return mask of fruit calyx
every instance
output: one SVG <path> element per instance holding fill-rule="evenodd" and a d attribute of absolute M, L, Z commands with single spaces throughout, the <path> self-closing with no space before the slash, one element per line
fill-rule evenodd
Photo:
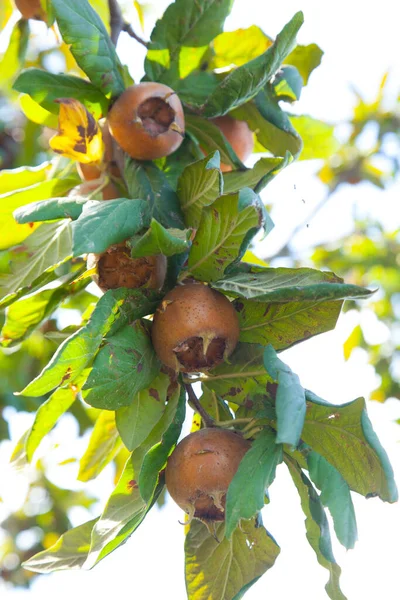
<path fill-rule="evenodd" d="M 116 289 L 122 287 L 133 289 L 141 288 L 160 289 L 164 282 L 167 263 L 165 255 L 158 255 L 136 258 L 130 257 L 130 249 L 126 242 L 109 247 L 104 253 L 98 254 L 89 254 L 87 260 L 87 269 L 96 269 L 96 273 L 92 276 L 94 280 L 103 292 L 112 289 Z"/>
<path fill-rule="evenodd" d="M 183 135 L 183 131 L 175 121 L 176 114 L 172 107 L 168 104 L 168 99 L 172 94 L 166 94 L 165 98 L 153 97 L 147 99 L 138 106 L 136 115 L 135 122 L 140 123 L 149 135 L 154 138 L 166 132 L 170 129 Z"/>

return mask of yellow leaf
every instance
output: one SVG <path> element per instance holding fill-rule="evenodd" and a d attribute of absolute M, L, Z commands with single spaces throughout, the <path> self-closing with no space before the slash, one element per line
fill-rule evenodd
<path fill-rule="evenodd" d="M 57 129 L 57 117 L 42 107 L 36 102 L 27 94 L 22 94 L 19 96 L 19 100 L 20 106 L 22 111 L 29 120 L 37 124 L 48 127 L 52 129 Z"/>
<path fill-rule="evenodd" d="M 347 339 L 344 343 L 343 347 L 344 357 L 346 361 L 349 359 L 352 352 L 354 348 L 360 345 L 362 341 L 362 331 L 360 325 L 357 325 L 353 330 Z"/>
<path fill-rule="evenodd" d="M 243 257 L 243 261 L 246 262 L 257 265 L 264 266 L 269 266 L 266 262 L 259 258 L 252 252 L 248 250 L 249 251 L 246 251 Z"/>
<path fill-rule="evenodd" d="M 233 66 L 240 66 L 263 54 L 273 43 L 271 39 L 257 26 L 253 25 L 246 29 L 240 29 L 230 32 L 225 32 L 217 36 L 213 42 L 214 56 L 211 61 L 210 68 L 221 68 Z"/>
<path fill-rule="evenodd" d="M 144 13 L 142 5 L 136 0 L 134 2 L 134 6 L 137 12 L 138 16 L 142 31 L 144 31 Z"/>
<path fill-rule="evenodd" d="M 87 110 L 78 100 L 69 98 L 56 100 L 60 105 L 58 133 L 50 141 L 50 146 L 54 151 L 67 157 L 83 163 L 97 162 L 101 160 L 104 152 L 104 146 L 100 127 L 93 117 Z"/>

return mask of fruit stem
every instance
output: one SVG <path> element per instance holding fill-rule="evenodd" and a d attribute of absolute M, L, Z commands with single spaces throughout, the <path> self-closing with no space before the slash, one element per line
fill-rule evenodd
<path fill-rule="evenodd" d="M 205 410 L 200 403 L 194 392 L 193 387 L 189 384 L 185 384 L 185 388 L 188 394 L 189 402 L 193 407 L 197 413 L 201 416 L 206 427 L 215 427 L 216 424 L 214 420 Z"/>
<path fill-rule="evenodd" d="M 248 424 L 252 424 L 256 421 L 252 418 L 236 418 L 238 419 L 234 419 L 223 421 L 217 421 L 216 420 L 215 425 L 221 427 L 228 427 L 233 426 L 237 424 L 241 424 L 245 423 Z M 247 429 L 245 428 L 242 430 L 244 431 Z"/>
<path fill-rule="evenodd" d="M 249 439 L 253 437 L 256 433 L 258 433 L 264 429 L 264 427 L 262 426 L 258 426 L 251 429 L 243 434 L 244 439 Z"/>

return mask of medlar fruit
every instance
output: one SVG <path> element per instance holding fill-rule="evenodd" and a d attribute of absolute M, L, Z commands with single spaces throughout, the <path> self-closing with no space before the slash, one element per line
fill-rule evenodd
<path fill-rule="evenodd" d="M 152 334 L 153 345 L 158 356 L 163 363 L 176 371 L 193 372 L 211 369 L 220 363 L 232 353 L 239 339 L 239 323 L 237 314 L 230 302 L 222 293 L 218 292 L 199 282 L 190 282 L 176 287 L 167 294 L 157 309 L 153 319 Z"/>
<path fill-rule="evenodd" d="M 96 268 L 96 272 L 92 277 L 103 292 L 112 289 L 123 287 L 134 289 L 144 287 L 152 289 L 158 289 L 162 287 L 165 277 L 167 265 L 167 261 L 165 256 L 161 254 L 147 257 L 133 258 L 130 255 L 130 250 L 126 243 L 122 243 L 111 246 L 104 253 L 98 254 L 89 254 L 87 258 L 87 268 L 90 269 Z"/>
<path fill-rule="evenodd" d="M 45 18 L 45 14 L 42 8 L 40 0 L 15 0 L 15 4 L 17 8 L 25 19 L 29 19 L 44 20 Z"/>
<path fill-rule="evenodd" d="M 179 98 L 171 88 L 160 83 L 150 82 L 143 82 L 126 89 L 113 105 L 107 117 L 108 126 L 111 134 L 124 151 L 134 158 L 140 160 L 150 160 L 166 156 L 177 150 L 183 140 L 184 130 L 184 115 L 182 105 Z"/>
<path fill-rule="evenodd" d="M 239 159 L 243 162 L 250 156 L 253 150 L 254 146 L 253 134 L 245 121 L 235 119 L 228 115 L 225 115 L 211 120 L 211 122 L 219 128 L 237 155 Z M 232 170 L 232 166 L 222 163 L 221 164 L 221 172 L 227 172 Z"/>
<path fill-rule="evenodd" d="M 241 434 L 230 430 L 216 428 L 212 427 L 203 429 L 190 434 L 179 443 L 168 459 L 165 474 L 168 492 L 177 504 L 189 515 L 189 519 L 196 518 L 206 523 L 225 520 L 225 509 L 226 493 L 244 455 L 251 448 L 251 443 L 243 438 Z"/>

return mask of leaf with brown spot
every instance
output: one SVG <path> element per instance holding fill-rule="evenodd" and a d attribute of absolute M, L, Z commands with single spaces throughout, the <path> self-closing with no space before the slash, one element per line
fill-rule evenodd
<path fill-rule="evenodd" d="M 56 100 L 60 104 L 59 123 L 59 133 L 52 137 L 49 143 L 51 148 L 56 152 L 74 160 L 85 163 L 97 162 L 101 160 L 104 152 L 104 145 L 101 131 L 98 124 L 82 103 L 75 99 L 69 98 L 65 98 Z"/>

